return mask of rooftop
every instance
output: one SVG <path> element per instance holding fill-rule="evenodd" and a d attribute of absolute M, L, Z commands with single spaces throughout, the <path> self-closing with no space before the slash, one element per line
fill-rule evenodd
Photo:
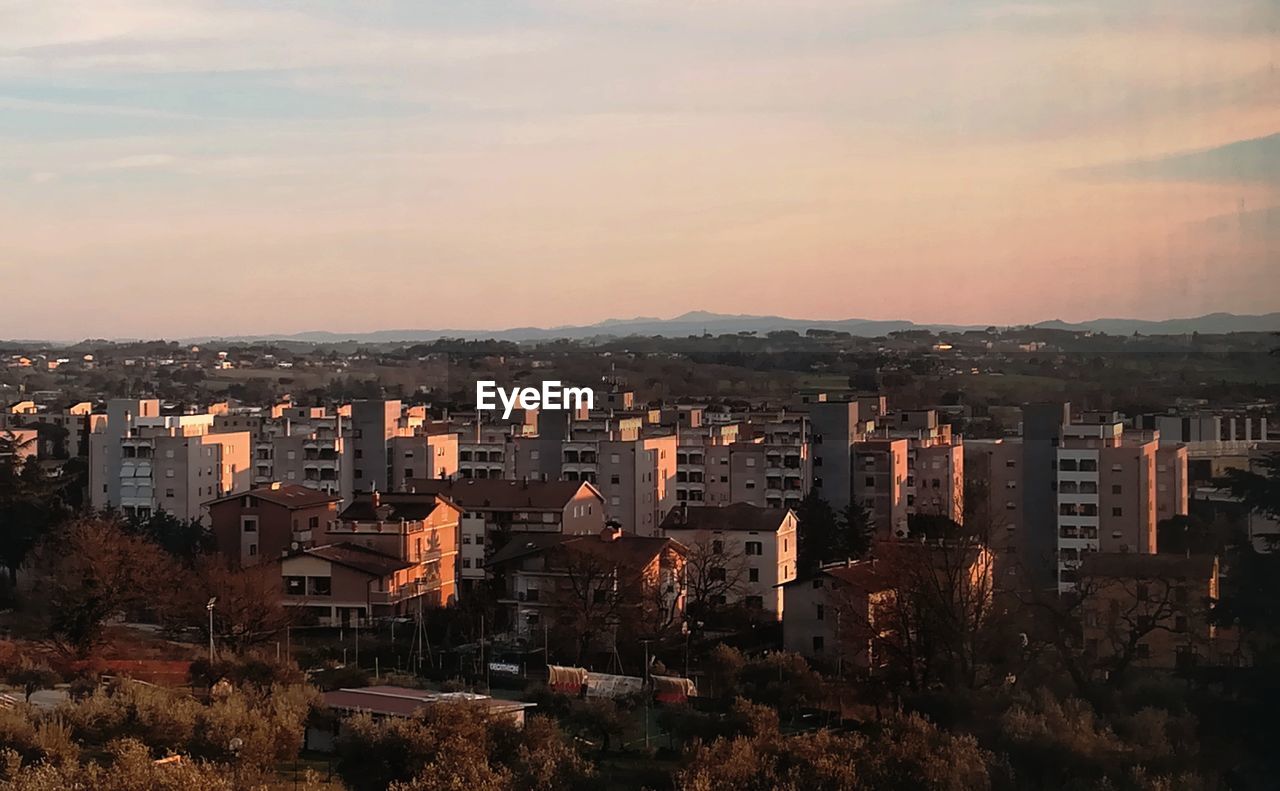
<path fill-rule="evenodd" d="M 302 550 L 299 554 L 303 554 L 318 558 L 377 577 L 387 576 L 401 569 L 410 568 L 413 564 L 392 556 L 358 545 L 344 542 L 314 547 Z"/>
<path fill-rule="evenodd" d="M 338 502 L 342 499 L 337 495 L 299 485 L 274 483 L 270 485 L 231 494 L 210 501 L 205 505 L 213 505 L 236 500 L 245 497 L 253 497 L 269 503 L 292 509 L 304 508 Z"/>
<path fill-rule="evenodd" d="M 750 531 L 777 532 L 791 510 L 783 508 L 765 508 L 746 503 L 734 503 L 722 507 L 710 506 L 679 506 L 670 511 L 662 523 L 663 530 Z"/>
<path fill-rule="evenodd" d="M 590 484 L 582 481 L 538 481 L 495 479 L 421 480 L 409 481 L 410 486 L 417 492 L 443 495 L 464 508 L 500 510 L 561 510 L 585 488 L 600 500 L 599 492 Z"/>

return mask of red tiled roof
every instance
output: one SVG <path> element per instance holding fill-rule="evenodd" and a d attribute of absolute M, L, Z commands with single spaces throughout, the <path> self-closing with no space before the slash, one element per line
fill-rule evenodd
<path fill-rule="evenodd" d="M 231 501 L 244 497 L 254 497 L 269 503 L 292 509 L 304 508 L 338 502 L 341 498 L 337 495 L 294 484 L 283 484 L 273 487 L 262 487 L 231 494 L 209 501 L 205 505 L 213 505 Z"/>
<path fill-rule="evenodd" d="M 533 481 L 502 479 L 475 479 L 439 480 L 417 479 L 406 483 L 417 492 L 441 494 L 466 509 L 513 510 L 563 510 L 585 487 L 602 502 L 603 498 L 590 483 L 579 481 Z"/>
<path fill-rule="evenodd" d="M 400 559 L 359 545 L 348 543 L 337 543 L 304 549 L 299 553 L 312 556 L 377 577 L 387 576 L 399 570 L 411 567 L 413 564 Z"/>

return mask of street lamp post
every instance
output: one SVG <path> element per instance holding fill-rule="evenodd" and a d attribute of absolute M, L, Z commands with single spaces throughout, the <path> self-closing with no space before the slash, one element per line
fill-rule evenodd
<path fill-rule="evenodd" d="M 215 650 L 214 639 L 214 611 L 217 600 L 217 597 L 211 597 L 207 603 L 206 608 L 208 612 L 209 620 L 209 656 L 210 666 L 214 661 L 214 654 Z"/>

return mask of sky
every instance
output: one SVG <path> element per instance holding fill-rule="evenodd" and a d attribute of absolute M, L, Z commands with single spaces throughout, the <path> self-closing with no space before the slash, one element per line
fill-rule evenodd
<path fill-rule="evenodd" d="M 164 337 L 388 329 L 550 326 L 699 310 L 826 319 L 863 318 L 986 325 L 1112 317 L 1154 318 L 1280 310 L 1280 4 L 1265 0 L 309 0 L 0 0 L 0 280 L 6 288 L 0 338 Z"/>

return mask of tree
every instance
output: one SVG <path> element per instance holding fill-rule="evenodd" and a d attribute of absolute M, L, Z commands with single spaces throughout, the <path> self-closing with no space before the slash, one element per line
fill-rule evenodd
<path fill-rule="evenodd" d="M 689 622 L 696 627 L 701 622 L 706 623 L 727 604 L 741 597 L 746 588 L 747 564 L 745 556 L 740 552 L 708 538 L 701 538 L 688 545 L 685 563 L 686 587 L 686 602 L 685 609 Z"/>
<path fill-rule="evenodd" d="M 153 604 L 159 593 L 172 591 L 175 574 L 170 559 L 154 544 L 125 532 L 118 523 L 100 518 L 83 518 L 70 523 L 41 547 L 38 567 L 37 598 L 44 606 L 49 636 L 63 649 L 84 657 L 101 641 L 104 623 L 110 618 L 145 609 Z"/>
<path fill-rule="evenodd" d="M 18 569 L 22 567 L 40 542 L 69 513 L 61 498 L 62 488 L 60 482 L 48 477 L 35 455 L 24 457 L 18 451 L 35 439 L 20 443 L 11 440 L 0 451 L 0 561 L 8 571 L 10 584 L 16 583 Z"/>
<path fill-rule="evenodd" d="M 504 720 L 492 718 L 482 707 L 463 703 L 434 705 L 422 710 L 416 718 L 388 718 L 377 722 L 363 714 L 346 719 L 337 746 L 337 772 L 353 791 L 379 791 L 390 788 L 408 791 L 480 789 L 494 791 L 573 789 L 587 787 L 593 770 L 572 748 L 555 725 L 542 717 L 531 717 L 523 730 Z"/>
<path fill-rule="evenodd" d="M 839 734 L 824 730 L 783 739 L 777 731 L 722 739 L 693 748 L 683 769 L 676 773 L 676 787 L 693 791 L 719 791 L 725 789 L 802 791 L 820 788 L 856 788 L 871 791 L 895 791 L 908 788 L 935 791 L 967 791 L 991 788 L 992 755 L 981 748 L 973 737 L 952 735 L 940 730 L 916 714 L 892 718 L 870 734 Z"/>
<path fill-rule="evenodd" d="M 291 612 L 283 605 L 283 592 L 278 568 L 271 564 L 261 564 L 242 569 L 232 569 L 217 557 L 201 557 L 189 574 L 188 583 L 177 598 L 178 610 L 176 615 L 183 624 L 202 630 L 207 636 L 209 625 L 207 603 L 212 597 L 217 599 L 213 612 L 213 627 L 218 644 L 238 652 L 273 639 L 291 623 Z"/>
<path fill-rule="evenodd" d="M 182 519 L 160 508 L 144 517 L 130 516 L 124 524 L 126 530 L 155 544 L 177 559 L 186 563 L 193 563 L 199 555 L 212 553 L 214 546 L 212 532 L 198 519 Z"/>
<path fill-rule="evenodd" d="M 799 542 L 799 569 L 806 574 L 816 571 L 823 563 L 861 558 L 870 550 L 874 533 L 874 518 L 870 511 L 860 503 L 852 502 L 838 515 L 815 491 L 811 491 L 801 503 L 797 511 Z"/>

